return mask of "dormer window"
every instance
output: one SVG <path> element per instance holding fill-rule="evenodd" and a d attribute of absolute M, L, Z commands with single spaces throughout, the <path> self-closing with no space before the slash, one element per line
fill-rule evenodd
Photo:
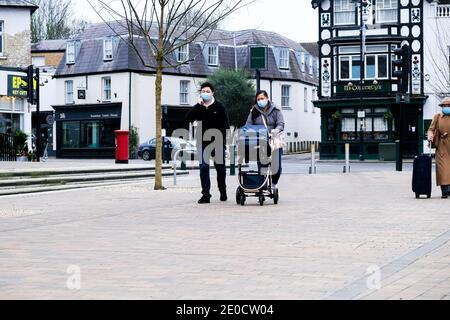
<path fill-rule="evenodd" d="M 66 54 L 66 63 L 69 64 L 74 64 L 75 62 L 75 42 L 73 41 L 67 43 Z"/>
<path fill-rule="evenodd" d="M 181 46 L 177 49 L 175 51 L 177 62 L 182 63 L 187 62 L 189 59 L 189 45 L 187 44 Z"/>
<path fill-rule="evenodd" d="M 355 24 L 355 3 L 351 0 L 335 0 L 334 3 L 334 24 L 337 25 L 346 25 Z"/>
<path fill-rule="evenodd" d="M 279 48 L 279 68 L 282 69 L 286 70 L 289 69 L 289 48 Z"/>
<path fill-rule="evenodd" d="M 311 54 L 309 57 L 309 74 L 313 75 L 313 57 Z"/>
<path fill-rule="evenodd" d="M 106 38 L 108 39 L 104 39 L 103 49 L 104 53 L 104 61 L 109 61 L 113 60 L 113 42 L 112 38 Z"/>
<path fill-rule="evenodd" d="M 219 48 L 218 50 L 218 45 L 213 44 L 209 44 L 211 45 L 208 45 L 208 65 L 211 66 L 218 66 L 219 63 L 218 62 L 219 59 L 218 54 Z"/>

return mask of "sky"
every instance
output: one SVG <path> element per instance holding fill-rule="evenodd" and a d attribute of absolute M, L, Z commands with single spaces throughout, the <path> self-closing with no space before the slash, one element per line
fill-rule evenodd
<path fill-rule="evenodd" d="M 275 32 L 286 37 L 298 42 L 318 42 L 318 11 L 312 9 L 310 0 L 256 0 L 255 2 L 237 12 L 225 20 L 221 27 L 224 29 L 231 31 L 247 29 L 256 29 Z M 82 18 L 92 22 L 100 22 L 101 20 L 91 8 L 87 0 L 78 0 L 73 2 L 75 3 L 75 11 L 78 18 Z"/>

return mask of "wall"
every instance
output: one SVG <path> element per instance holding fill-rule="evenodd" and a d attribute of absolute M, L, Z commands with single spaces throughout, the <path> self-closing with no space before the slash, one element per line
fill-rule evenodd
<path fill-rule="evenodd" d="M 3 57 L 0 57 L 0 66 L 25 67 L 31 64 L 31 30 L 30 32 L 31 18 L 30 9 L 16 8 L 8 8 L 2 7 L 0 11 L 0 20 L 4 21 L 5 45 Z"/>

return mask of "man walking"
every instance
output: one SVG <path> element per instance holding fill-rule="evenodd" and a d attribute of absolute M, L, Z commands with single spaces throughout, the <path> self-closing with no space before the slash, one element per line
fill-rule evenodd
<path fill-rule="evenodd" d="M 215 168 L 217 172 L 217 179 L 220 196 L 220 201 L 227 201 L 226 180 L 225 150 L 226 138 L 226 132 L 229 127 L 229 122 L 226 110 L 222 103 L 216 100 L 214 96 L 215 89 L 211 83 L 207 82 L 201 85 L 201 95 L 197 104 L 187 113 L 186 117 L 189 122 L 199 121 L 199 128 L 197 131 L 197 147 L 199 154 L 200 174 L 202 189 L 202 196 L 198 203 L 203 204 L 210 203 L 211 195 L 210 191 L 211 187 L 210 176 L 210 159 L 213 158 Z M 208 139 L 211 135 L 212 139 Z"/>

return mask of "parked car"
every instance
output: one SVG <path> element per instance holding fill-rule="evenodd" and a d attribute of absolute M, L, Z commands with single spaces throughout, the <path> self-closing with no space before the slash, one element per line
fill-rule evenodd
<path fill-rule="evenodd" d="M 185 145 L 187 155 L 186 159 L 193 160 L 197 158 L 197 150 L 195 146 L 191 143 L 187 141 L 180 138 L 168 137 L 164 137 L 164 145 L 166 145 L 165 151 L 163 154 L 163 160 L 172 159 L 172 155 L 174 155 L 176 151 L 181 150 L 181 144 Z M 144 143 L 139 146 L 138 155 L 141 158 L 146 161 L 155 160 L 156 143 L 156 139 L 152 139 Z"/>

